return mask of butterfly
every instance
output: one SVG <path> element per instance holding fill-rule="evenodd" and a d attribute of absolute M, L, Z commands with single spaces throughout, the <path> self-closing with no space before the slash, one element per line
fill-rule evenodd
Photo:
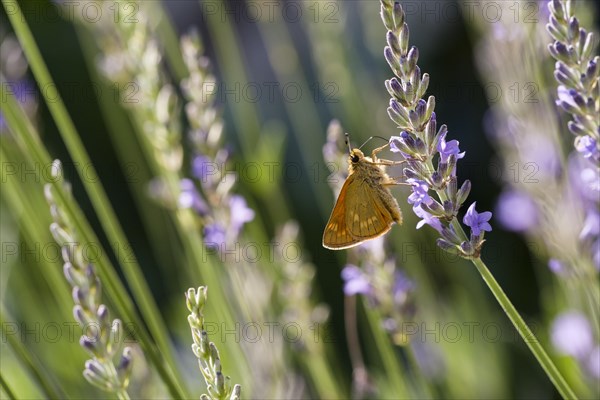
<path fill-rule="evenodd" d="M 323 247 L 334 250 L 338 250 L 350 248 L 366 241 L 383 235 L 389 231 L 393 223 L 402 224 L 402 214 L 397 202 L 389 190 L 389 186 L 401 184 L 388 176 L 385 170 L 385 166 L 401 164 L 403 161 L 396 162 L 377 158 L 375 154 L 387 147 L 389 143 L 372 151 L 372 157 L 365 156 L 359 148 L 349 149 L 349 174 L 343 185 L 323 234 Z M 348 139 L 346 133 L 346 143 Z"/>

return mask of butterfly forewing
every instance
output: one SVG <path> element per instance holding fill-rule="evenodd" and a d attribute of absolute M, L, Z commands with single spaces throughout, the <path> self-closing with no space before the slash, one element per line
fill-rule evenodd
<path fill-rule="evenodd" d="M 360 243 L 360 239 L 353 238 L 347 228 L 346 221 L 346 200 L 349 194 L 348 192 L 353 190 L 353 188 L 355 181 L 355 177 L 351 175 L 345 181 L 325 229 L 323 237 L 323 246 L 330 249 L 345 249 L 356 245 Z"/>

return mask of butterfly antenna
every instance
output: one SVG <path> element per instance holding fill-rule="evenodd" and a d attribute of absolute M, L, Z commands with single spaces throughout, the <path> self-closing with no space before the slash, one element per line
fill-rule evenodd
<path fill-rule="evenodd" d="M 389 140 L 385 138 L 380 136 L 372 136 L 368 138 L 359 148 L 360 149 L 370 141 L 371 139 L 376 138 L 383 140 L 387 142 Z"/>
<path fill-rule="evenodd" d="M 349 139 L 349 134 L 347 133 L 345 133 L 345 143 L 347 146 L 349 150 L 349 153 L 353 152 L 352 151 Z"/>

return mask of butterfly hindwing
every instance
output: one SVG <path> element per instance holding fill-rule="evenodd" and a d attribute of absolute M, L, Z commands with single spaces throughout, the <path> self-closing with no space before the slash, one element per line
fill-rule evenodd
<path fill-rule="evenodd" d="M 357 240 L 362 241 L 380 236 L 390 230 L 393 222 L 393 218 L 388 210 L 384 201 L 381 196 L 386 193 L 381 193 L 365 181 L 358 181 L 353 185 L 352 190 L 348 190 L 346 202 L 346 224 L 349 232 Z M 386 189 L 380 188 L 380 190 L 388 190 Z"/>

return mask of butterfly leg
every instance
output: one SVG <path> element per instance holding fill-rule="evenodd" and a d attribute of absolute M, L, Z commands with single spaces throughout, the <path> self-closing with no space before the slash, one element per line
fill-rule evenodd
<path fill-rule="evenodd" d="M 389 146 L 389 142 L 384 145 L 380 147 L 376 148 L 372 151 L 372 157 L 373 161 L 377 160 L 376 154 L 384 149 Z"/>

